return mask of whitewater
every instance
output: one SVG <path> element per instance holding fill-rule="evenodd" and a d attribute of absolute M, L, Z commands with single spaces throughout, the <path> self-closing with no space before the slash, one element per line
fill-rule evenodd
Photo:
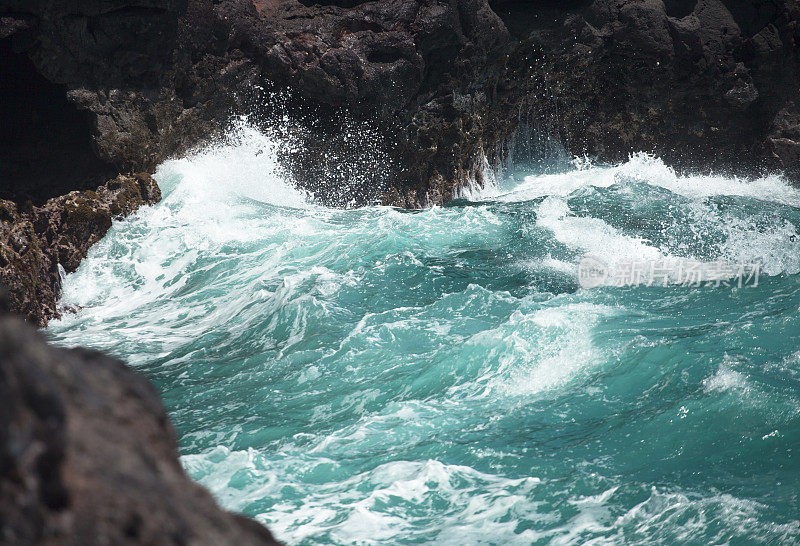
<path fill-rule="evenodd" d="M 279 139 L 240 122 L 224 141 L 161 165 L 156 173 L 164 200 L 114 224 L 77 270 L 63 280 L 63 318 L 51 322 L 46 333 L 56 344 L 96 348 L 123 359 L 156 384 L 179 434 L 183 465 L 224 507 L 256 518 L 287 544 L 651 544 L 796 543 L 800 538 L 800 413 L 800 192 L 779 176 L 749 179 L 718 175 L 679 175 L 657 158 L 641 153 L 616 166 L 564 160 L 497 174 L 496 181 L 445 206 L 414 212 L 379 206 L 345 210 L 321 206 L 310 193 L 297 189 L 279 163 Z M 612 267 L 631 261 L 683 260 L 693 264 L 758 263 L 762 273 L 756 284 L 717 283 L 581 287 L 577 265 L 588 255 Z"/>

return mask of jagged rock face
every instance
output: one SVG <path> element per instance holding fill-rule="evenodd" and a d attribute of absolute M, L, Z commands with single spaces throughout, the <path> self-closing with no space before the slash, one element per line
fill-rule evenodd
<path fill-rule="evenodd" d="M 59 263 L 67 273 L 75 271 L 91 246 L 102 238 L 112 225 L 112 219 L 129 215 L 142 205 L 158 202 L 161 196 L 158 186 L 148 174 L 129 176 L 121 175 L 95 190 L 75 191 L 49 200 L 41 206 L 18 205 L 11 201 L 0 200 L 0 285 L 7 288 L 10 308 L 38 325 L 44 326 L 49 318 L 57 316 L 56 301 L 60 287 Z"/>
<path fill-rule="evenodd" d="M 178 153 L 219 129 L 229 114 L 257 109 L 258 87 L 292 90 L 292 99 L 279 105 L 291 113 L 315 118 L 303 157 L 288 160 L 301 184 L 334 175 L 320 159 L 343 146 L 337 112 L 373 123 L 392 168 L 379 173 L 383 202 L 413 207 L 446 202 L 464 182 L 480 178 L 480 157 L 499 158 L 522 113 L 562 139 L 571 152 L 616 160 L 634 150 L 651 150 L 685 166 L 761 166 L 794 169 L 798 155 L 797 126 L 785 124 L 796 117 L 798 1 L 678 0 L 585 0 L 524 2 L 503 0 L 398 1 L 196 0 L 131 0 L 70 2 L 5 0 L 0 33 L 49 80 L 61 85 L 73 108 L 92 117 L 92 146 L 100 164 L 122 171 L 148 171 L 171 154 Z M 340 182 L 335 179 L 317 189 L 324 193 Z M 334 154 L 343 163 L 359 152 Z"/>
<path fill-rule="evenodd" d="M 48 346 L 37 332 L 17 318 L 0 317 L 0 399 L 0 539 L 1 544 L 145 544 L 162 545 L 277 544 L 267 530 L 255 522 L 220 510 L 209 493 L 186 477 L 179 463 L 176 438 L 154 386 L 119 362 L 92 351 L 59 349 Z"/>
<path fill-rule="evenodd" d="M 739 172 L 781 169 L 796 177 L 798 169 L 798 112 L 796 104 L 800 91 L 798 66 L 800 5 L 795 0 L 757 1 L 727 0 L 598 0 L 566 4 L 557 15 L 514 27 L 519 44 L 516 54 L 526 57 L 535 67 L 534 88 L 525 107 L 536 124 L 550 129 L 573 152 L 617 161 L 634 151 L 654 151 L 673 165 L 694 169 L 729 169 Z M 507 21 L 523 8 L 521 3 L 496 1 L 491 4 Z"/>
<path fill-rule="evenodd" d="M 350 115 L 371 121 L 384 129 L 388 153 L 395 168 L 383 196 L 383 202 L 412 208 L 449 201 L 460 184 L 479 176 L 479 162 L 484 154 L 492 154 L 509 131 L 515 117 L 498 85 L 506 67 L 504 63 L 511 39 L 504 25 L 484 0 L 461 0 L 449 2 L 410 2 L 318 3 L 305 7 L 293 1 L 255 1 L 256 10 L 245 16 L 230 16 L 237 32 L 251 40 L 269 78 L 291 88 L 325 109 L 345 108 Z M 223 11 L 245 3 L 228 2 Z"/>
<path fill-rule="evenodd" d="M 0 69 L 21 72 L 25 85 L 0 76 L 0 104 L 6 123 L 0 124 L 0 170 L 15 180 L 13 189 L 0 188 L 6 216 L 26 218 L 29 224 L 8 221 L 2 235 L 7 260 L 20 264 L 17 276 L 6 272 L 0 281 L 27 285 L 14 305 L 40 323 L 54 313 L 52 289 L 30 283 L 63 260 L 68 271 L 77 260 L 58 245 L 57 226 L 37 252 L 19 254 L 42 232 L 23 211 L 72 189 L 89 190 L 122 172 L 152 172 L 156 164 L 220 131 L 231 113 L 271 114 L 262 94 L 289 89 L 291 94 L 273 105 L 298 120 L 299 145 L 283 158 L 298 182 L 335 204 L 375 202 L 418 208 L 449 201 L 467 181 L 481 182 L 483 157 L 496 162 L 507 153 L 505 145 L 522 119 L 560 139 L 571 153 L 619 161 L 635 150 L 652 151 L 678 167 L 735 170 L 783 169 L 796 178 L 800 169 L 800 75 L 798 68 L 800 4 L 797 0 L 546 0 L 525 2 L 504 0 L 378 0 L 373 2 L 289 0 L 89 0 L 81 2 L 4 0 L 0 6 Z M 47 101 L 27 100 L 40 93 Z"/>
<path fill-rule="evenodd" d="M 258 84 L 273 89 L 292 89 L 292 100 L 281 104 L 317 128 L 307 148 L 318 154 L 341 146 L 337 117 L 340 112 L 380 128 L 388 160 L 395 166 L 385 187 L 384 200 L 407 206 L 423 206 L 450 200 L 454 188 L 477 175 L 479 161 L 484 153 L 492 154 L 513 127 L 512 103 L 498 84 L 504 72 L 504 60 L 510 44 L 507 28 L 483 0 L 302 3 L 292 0 L 191 0 L 187 1 L 149 0 L 89 1 L 78 4 L 43 0 L 35 3 L 14 2 L 1 27 L 17 53 L 28 57 L 48 80 L 62 85 L 72 107 L 93 117 L 92 146 L 101 163 L 125 171 L 148 171 L 171 154 L 182 151 L 220 129 L 229 114 L 254 110 Z M 318 174 L 296 169 L 299 183 L 319 178 Z M 306 166 L 314 162 L 300 159 L 291 164 Z"/>

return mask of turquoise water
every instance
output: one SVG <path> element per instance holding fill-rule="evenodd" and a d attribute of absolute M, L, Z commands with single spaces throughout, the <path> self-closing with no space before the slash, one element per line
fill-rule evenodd
<path fill-rule="evenodd" d="M 777 177 L 748 181 L 722 177 L 679 177 L 656 158 L 638 154 L 619 166 L 569 165 L 554 173 L 515 176 L 450 205 L 413 213 L 385 207 L 339 210 L 321 207 L 289 184 L 274 159 L 280 143 L 243 125 L 223 144 L 161 166 L 157 174 L 165 200 L 116 225 L 64 285 L 63 303 L 83 309 L 49 325 L 48 334 L 59 344 L 92 346 L 123 358 L 158 385 L 180 437 L 183 464 L 190 475 L 211 490 L 224 507 L 254 516 L 289 544 L 791 543 L 800 540 L 800 276 L 800 192 Z M 634 260 L 680 259 L 705 268 L 719 260 L 762 264 L 758 286 L 686 286 L 674 280 L 666 286 L 579 287 L 575 267 L 588 254 L 613 267 Z"/>

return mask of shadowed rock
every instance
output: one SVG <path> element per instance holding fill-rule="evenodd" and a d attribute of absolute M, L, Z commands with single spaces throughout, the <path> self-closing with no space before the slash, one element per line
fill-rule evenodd
<path fill-rule="evenodd" d="M 117 360 L 83 349 L 66 350 L 48 346 L 38 333 L 18 319 L 5 316 L 0 319 L 0 453 L 0 544 L 62 544 L 66 545 L 135 544 L 170 545 L 277 545 L 268 530 L 252 520 L 219 509 L 210 494 L 187 477 L 179 464 L 176 437 L 153 386 Z"/>
<path fill-rule="evenodd" d="M 796 102 L 800 92 L 800 29 L 800 4 L 795 0 L 756 1 L 750 0 L 605 0 L 566 2 L 548 11 L 534 3 L 495 0 L 490 3 L 506 21 L 517 19 L 515 34 L 518 44 L 514 55 L 524 57 L 534 68 L 531 92 L 525 106 L 532 124 L 549 129 L 571 152 L 617 162 L 636 150 L 653 152 L 672 165 L 689 170 L 725 170 L 741 174 L 761 174 L 768 170 L 783 170 L 796 180 L 800 166 Z M 526 11 L 527 19 L 516 15 Z"/>

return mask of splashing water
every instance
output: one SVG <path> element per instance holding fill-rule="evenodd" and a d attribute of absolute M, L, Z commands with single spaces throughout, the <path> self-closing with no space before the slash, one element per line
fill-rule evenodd
<path fill-rule="evenodd" d="M 161 166 L 156 174 L 165 199 L 115 226 L 64 284 L 63 303 L 83 309 L 51 324 L 47 332 L 57 344 L 94 346 L 124 359 L 155 382 L 180 433 L 183 465 L 228 508 L 256 517 L 289 544 L 412 543 L 460 544 L 601 543 L 792 543 L 800 539 L 800 468 L 794 448 L 800 444 L 800 241 L 800 193 L 777 176 L 752 181 L 713 176 L 679 177 L 657 159 L 642 154 L 619 166 L 578 165 L 564 172 L 529 176 L 509 187 L 507 182 L 448 206 L 413 213 L 385 207 L 337 210 L 315 205 L 311 196 L 291 186 L 277 163 L 275 140 L 242 125 L 228 142 Z M 714 260 L 762 260 L 764 273 L 758 286 L 730 287 L 640 286 L 579 289 L 575 264 L 588 252 L 606 260 L 683 258 L 706 264 Z"/>

